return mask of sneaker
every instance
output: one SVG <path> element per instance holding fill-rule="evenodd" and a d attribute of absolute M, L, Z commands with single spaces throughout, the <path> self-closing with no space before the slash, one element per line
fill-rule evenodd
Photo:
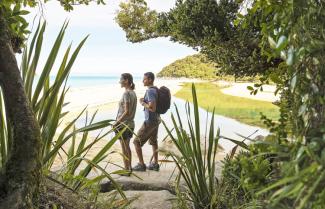
<path fill-rule="evenodd" d="M 160 167 L 158 163 L 150 163 L 148 167 L 147 166 L 148 170 L 160 171 L 159 170 Z"/>
<path fill-rule="evenodd" d="M 131 169 L 134 171 L 138 171 L 145 172 L 146 170 L 146 165 L 145 164 L 143 165 L 139 163 L 134 167 Z"/>

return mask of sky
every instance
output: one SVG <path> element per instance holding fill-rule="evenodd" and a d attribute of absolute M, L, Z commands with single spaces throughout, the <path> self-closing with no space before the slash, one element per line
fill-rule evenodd
<path fill-rule="evenodd" d="M 73 12 L 67 12 L 55 1 L 50 1 L 43 5 L 42 13 L 39 8 L 34 8 L 26 18 L 31 24 L 36 15 L 41 16 L 46 20 L 47 26 L 45 35 L 44 48 L 40 61 L 40 67 L 44 64 L 47 56 L 62 25 L 65 20 L 69 20 L 69 24 L 59 57 L 61 59 L 68 45 L 72 42 L 73 50 L 86 35 L 90 35 L 79 55 L 70 74 L 75 75 L 118 75 L 124 72 L 128 72 L 137 75 L 141 75 L 145 72 L 150 71 L 157 73 L 165 66 L 181 58 L 198 52 L 187 46 L 172 42 L 167 38 L 158 38 L 139 43 L 134 44 L 127 41 L 124 32 L 114 20 L 120 0 L 106 0 L 106 5 L 99 5 L 93 4 L 86 6 L 75 6 Z M 147 0 L 149 7 L 158 11 L 167 11 L 174 6 L 176 0 Z M 37 21 L 35 21 L 34 30 L 36 27 Z M 60 64 L 56 63 L 55 68 Z M 20 58 L 18 55 L 18 62 Z"/>

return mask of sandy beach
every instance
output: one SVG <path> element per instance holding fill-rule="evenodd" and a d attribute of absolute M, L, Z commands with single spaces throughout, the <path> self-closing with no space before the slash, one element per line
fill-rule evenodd
<path fill-rule="evenodd" d="M 108 112 L 110 113 L 105 119 L 114 119 L 118 107 L 118 103 L 124 90 L 120 86 L 117 79 L 117 84 L 100 85 L 96 85 L 89 87 L 84 87 L 70 88 L 66 95 L 65 102 L 70 103 L 64 107 L 63 111 L 70 111 L 64 118 L 62 125 L 59 130 L 63 129 L 65 125 L 71 121 L 86 107 L 89 114 L 99 111 L 99 114 L 104 114 Z M 195 79 L 156 79 L 155 84 L 157 86 L 167 86 L 170 90 L 173 96 L 178 90 L 182 88 L 183 83 L 202 82 L 201 80 Z M 102 164 L 103 166 L 108 162 L 112 162 L 119 165 L 123 164 L 120 144 L 118 141 L 110 151 L 114 152 L 108 156 L 107 160 L 104 160 Z M 91 158 L 96 155 L 114 135 L 111 134 L 106 137 L 95 144 L 85 157 Z M 143 97 L 147 88 L 139 81 L 135 83 L 136 87 L 135 91 L 138 98 Z M 150 160 L 152 152 L 151 150 L 151 146 L 145 145 L 143 149 L 144 158 L 146 162 Z M 57 159 L 53 166 L 53 170 L 61 169 L 62 164 L 65 160 L 63 156 L 63 159 Z M 94 135 L 90 135 L 87 145 L 93 141 Z M 131 143 L 132 155 L 137 156 L 134 149 Z M 64 146 L 67 149 L 70 145 L 69 140 Z M 133 164 L 136 164 L 137 160 L 133 158 Z M 81 137 L 80 134 L 77 140 L 77 144 Z M 143 113 L 139 113 L 137 115 L 141 117 Z M 117 166 L 113 166 L 115 170 Z"/>
<path fill-rule="evenodd" d="M 87 106 L 88 110 L 103 109 L 112 109 L 116 108 L 124 89 L 120 88 L 117 80 L 116 84 L 101 85 L 97 86 L 95 83 L 93 87 L 86 87 L 72 88 L 68 91 L 66 95 L 65 101 L 70 104 L 64 107 L 64 111 L 68 111 L 72 113 L 76 113 L 79 112 Z M 279 100 L 279 95 L 274 95 L 275 90 L 275 86 L 269 85 L 263 85 L 264 92 L 260 92 L 256 95 L 251 95 L 249 90 L 247 90 L 247 86 L 253 86 L 253 83 L 237 83 L 225 81 L 219 81 L 215 84 L 225 87 L 221 91 L 225 94 L 257 100 L 272 102 Z M 173 95 L 182 88 L 183 83 L 189 83 L 208 82 L 203 80 L 195 79 L 188 79 L 184 78 L 176 79 L 163 79 L 159 78 L 155 80 L 155 85 L 159 87 L 164 86 L 168 87 Z M 146 89 L 140 81 L 139 81 L 135 83 L 136 87 L 135 91 L 138 98 L 142 98 L 145 93 Z"/>
<path fill-rule="evenodd" d="M 276 92 L 276 87 L 273 85 L 263 85 L 263 91 L 260 91 L 255 95 L 250 94 L 250 92 L 247 88 L 248 86 L 252 86 L 255 84 L 253 83 L 238 83 L 222 81 L 220 81 L 215 83 L 221 86 L 225 86 L 225 88 L 221 89 L 222 93 L 229 95 L 234 96 L 252 99 L 255 100 L 259 100 L 263 101 L 274 102 L 280 99 L 279 94 L 275 95 L 274 94 L 275 90 Z"/>
<path fill-rule="evenodd" d="M 70 103 L 65 107 L 64 111 L 77 112 L 81 110 L 87 106 L 91 109 L 113 108 L 117 108 L 118 101 L 119 101 L 124 90 L 120 86 L 117 79 L 116 84 L 112 84 L 96 86 L 95 83 L 93 87 L 89 87 L 71 88 L 67 93 L 65 101 Z M 173 95 L 181 88 L 183 83 L 188 82 L 202 82 L 201 80 L 195 79 L 161 79 L 157 78 L 155 82 L 156 87 L 164 86 L 168 87 Z M 135 91 L 139 99 L 144 96 L 147 87 L 144 87 L 142 82 L 138 81 L 139 82 L 135 82 Z"/>
<path fill-rule="evenodd" d="M 88 106 L 87 110 L 91 113 L 97 110 L 101 111 L 102 117 L 101 119 L 114 119 L 119 101 L 124 89 L 120 88 L 119 84 L 104 85 L 88 87 L 72 88 L 69 91 L 66 96 L 66 102 L 70 103 L 63 109 L 70 112 L 65 118 L 65 123 L 72 120 L 83 109 Z M 246 87 L 253 84 L 247 83 L 227 83 L 223 82 L 223 93 L 238 96 L 267 101 L 272 101 L 276 100 L 272 91 L 274 87 L 269 87 L 268 90 L 261 94 L 260 93 L 255 96 L 250 95 Z M 255 130 L 260 128 L 242 124 L 235 120 L 220 116 L 216 117 L 216 122 L 221 130 L 222 134 L 229 137 L 237 137 L 236 132 L 241 133 L 247 136 Z M 183 83 L 188 82 L 202 82 L 201 80 L 191 79 L 157 79 L 155 85 L 159 87 L 164 85 L 168 87 L 173 95 L 182 88 Z M 121 150 L 119 141 L 114 146 L 112 150 L 115 153 L 110 154 L 103 164 L 108 161 L 113 162 L 119 165 L 122 165 L 122 158 L 120 154 Z M 114 135 L 109 135 L 95 145 L 87 155 L 90 158 L 96 155 L 99 151 L 109 140 Z M 135 82 L 136 88 L 136 93 L 139 98 L 143 96 L 146 90 L 141 81 Z M 147 163 L 150 159 L 152 154 L 151 146 L 146 144 L 143 148 L 144 158 Z M 233 144 L 222 144 L 224 150 L 219 153 L 221 159 L 233 146 Z M 170 144 L 161 141 L 162 139 L 162 135 L 160 135 L 159 144 L 160 147 L 170 148 Z M 131 148 L 133 156 L 133 165 L 137 163 L 136 154 L 132 142 L 131 143 Z M 136 120 L 140 121 L 144 118 L 140 108 L 137 113 Z M 62 165 L 61 161 L 56 161 L 54 167 L 58 168 Z M 266 135 L 268 132 L 265 130 L 261 130 L 258 134 Z M 164 134 L 166 134 L 165 128 L 161 126 L 159 130 Z M 94 137 L 90 134 L 89 143 L 90 143 Z M 163 117 L 170 119 L 170 114 L 167 114 Z M 69 142 L 67 142 L 64 147 L 69 147 Z M 136 124 L 136 131 L 137 129 L 140 124 Z M 103 114 L 108 116 L 104 117 L 103 118 Z M 201 114 L 204 114 L 203 109 Z"/>

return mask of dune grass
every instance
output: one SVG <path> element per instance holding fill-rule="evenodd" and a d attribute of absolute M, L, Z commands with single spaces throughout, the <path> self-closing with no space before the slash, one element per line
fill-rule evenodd
<path fill-rule="evenodd" d="M 221 115 L 232 118 L 244 123 L 261 127 L 265 127 L 261 118 L 260 111 L 269 118 L 273 120 L 277 120 L 279 116 L 279 108 L 270 102 L 262 101 L 255 100 L 228 95 L 224 94 L 220 91 L 221 87 L 219 87 L 215 84 L 211 83 L 196 83 L 196 88 L 199 106 L 210 111 L 215 107 L 215 113 Z M 192 102 L 191 88 L 191 84 L 186 83 L 181 90 L 177 92 L 175 96 L 182 99 Z"/>

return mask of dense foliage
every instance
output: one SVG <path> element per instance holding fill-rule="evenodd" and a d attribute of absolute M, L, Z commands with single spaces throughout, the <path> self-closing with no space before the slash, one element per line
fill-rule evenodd
<path fill-rule="evenodd" d="M 324 166 L 325 152 L 325 70 L 324 66 L 325 26 L 325 6 L 323 1 L 315 0 L 298 0 L 294 1 L 284 0 L 279 1 L 267 0 L 239 1 L 179 0 L 173 9 L 168 12 L 157 15 L 156 34 L 163 36 L 170 36 L 171 40 L 179 42 L 198 49 L 221 66 L 224 73 L 229 73 L 236 76 L 261 74 L 260 82 L 249 88 L 254 94 L 263 89 L 263 85 L 271 81 L 277 85 L 277 93 L 281 93 L 280 110 L 280 117 L 279 121 L 273 121 L 263 116 L 262 119 L 269 128 L 275 143 L 266 143 L 267 149 L 257 151 L 248 150 L 252 160 L 244 162 L 236 160 L 225 165 L 229 167 L 243 166 L 239 169 L 232 170 L 240 177 L 248 181 L 229 181 L 230 188 L 240 188 L 238 195 L 256 193 L 237 205 L 232 205 L 233 208 L 245 206 L 277 208 L 324 208 L 324 200 L 325 170 Z M 263 155 L 270 159 L 272 178 L 267 181 L 265 185 L 259 188 L 246 183 L 257 182 L 267 176 L 268 172 L 260 172 L 265 163 L 253 163 Z M 256 172 L 242 172 L 245 167 Z M 248 5 L 246 13 L 242 12 L 244 5 Z M 129 36 L 129 41 L 138 41 Z M 262 176 L 256 176 L 258 171 Z M 120 13 L 126 12 L 124 8 Z"/>
<path fill-rule="evenodd" d="M 277 58 L 268 60 L 266 56 L 260 53 L 259 42 L 261 38 L 260 27 L 250 22 L 248 26 L 246 22 L 243 28 L 240 21 L 235 21 L 241 5 L 240 1 L 230 0 L 222 0 L 218 1 L 210 0 L 202 0 L 198 1 L 194 0 L 178 0 L 174 8 L 168 12 L 162 13 L 158 13 L 149 9 L 144 0 L 133 0 L 121 4 L 120 10 L 116 18 L 117 22 L 123 29 L 126 33 L 127 39 L 132 42 L 140 42 L 152 38 L 169 36 L 172 41 L 182 43 L 199 50 L 209 57 L 213 61 L 219 64 L 222 69 L 222 74 L 231 74 L 237 77 L 248 76 L 253 76 L 267 71 L 269 67 L 276 66 L 282 61 Z M 142 13 L 135 12 L 141 9 Z M 145 18 L 151 21 L 144 22 Z M 156 15 L 146 15 L 154 13 Z"/>
<path fill-rule="evenodd" d="M 46 28 L 46 23 L 38 25 L 37 29 L 28 46 L 24 47 L 21 65 L 21 72 L 26 93 L 30 102 L 38 124 L 40 128 L 42 145 L 41 150 L 43 176 L 75 193 L 80 193 L 86 190 L 93 189 L 95 193 L 99 189 L 95 186 L 101 179 L 106 178 L 112 179 L 110 174 L 97 164 L 103 161 L 108 154 L 109 150 L 117 140 L 115 136 L 104 145 L 95 156 L 86 155 L 94 146 L 102 141 L 113 129 L 108 130 L 94 138 L 90 137 L 91 131 L 100 130 L 113 124 L 114 120 L 106 120 L 94 122 L 96 113 L 90 116 L 86 112 L 86 108 L 79 113 L 75 118 L 68 120 L 66 116 L 70 113 L 64 110 L 65 102 L 65 96 L 68 90 L 66 85 L 72 66 L 87 38 L 84 38 L 75 50 L 71 52 L 71 45 L 67 48 L 61 61 L 59 70 L 52 79 L 55 80 L 50 82 L 50 74 L 54 69 L 54 64 L 59 61 L 57 56 L 61 48 L 68 23 L 64 23 L 58 35 L 44 66 L 39 78 L 35 76 L 36 69 L 39 65 L 39 59 L 43 46 L 44 35 Z M 6 115 L 6 108 L 3 101 L 5 99 L 1 91 L 0 94 L 0 170 L 4 169 L 5 166 L 11 153 L 12 135 L 10 134 L 11 126 Z M 91 173 L 93 166 L 102 172 L 97 178 L 91 179 L 87 176 Z M 77 120 L 84 116 L 86 123 L 82 126 L 77 128 Z M 40 207 L 48 208 L 47 202 L 43 202 Z M 58 200 L 51 203 L 61 205 Z M 125 197 L 122 191 L 117 187 L 119 192 Z M 94 198 L 90 192 L 88 197 Z M 113 184 L 117 186 L 115 182 L 112 180 Z M 54 173 L 51 171 L 58 170 Z M 42 194 L 42 197 L 47 194 Z"/>
<path fill-rule="evenodd" d="M 32 101 L 31 96 L 33 81 L 40 53 L 43 36 L 39 36 L 38 42 L 33 41 L 37 51 L 32 58 L 32 48 L 21 63 L 27 63 L 22 70 L 27 70 L 21 75 L 14 53 L 21 52 L 21 49 L 25 47 L 26 38 L 29 33 L 27 29 L 28 25 L 23 16 L 29 13 L 25 9 L 38 6 L 42 9 L 42 3 L 48 1 L 28 0 L 8 0 L 0 2 L 0 54 L 1 118 L 1 159 L 0 182 L 0 208 L 37 208 L 39 203 L 40 187 L 41 182 L 44 176 L 42 168 L 43 162 L 51 164 L 51 159 L 43 155 L 54 156 L 60 148 L 51 149 L 53 137 L 57 121 L 47 121 L 52 119 L 53 114 L 52 110 L 63 105 L 62 99 L 62 95 L 65 91 L 58 93 L 62 84 L 64 84 L 64 76 L 60 75 L 57 78 L 58 85 L 49 86 L 48 72 L 46 69 L 51 70 L 55 59 L 57 50 L 63 37 L 62 30 L 50 54 L 42 73 L 42 81 L 37 84 Z M 72 10 L 74 5 L 79 4 L 88 4 L 91 2 L 103 3 L 102 0 L 67 0 L 58 2 L 68 11 Z M 61 66 L 59 71 L 62 75 L 65 68 L 70 68 L 76 56 L 77 52 L 72 55 L 70 62 L 66 56 Z M 57 108 L 55 116 L 61 118 L 61 109 Z M 46 141 L 42 146 L 41 142 L 42 139 Z M 49 93 L 44 95 L 40 93 Z M 80 47 L 75 51 L 79 51 Z M 65 54 L 68 56 L 69 52 Z"/>
<path fill-rule="evenodd" d="M 212 79 L 217 78 L 217 65 L 214 63 L 208 60 L 204 55 L 200 54 L 198 54 L 194 55 L 188 56 L 182 59 L 177 60 L 169 65 L 163 68 L 157 75 L 159 77 L 172 77 L 176 78 L 181 77 L 191 78 Z"/>
<path fill-rule="evenodd" d="M 261 46 L 264 52 L 270 57 L 280 57 L 287 62 L 274 71 L 273 78 L 282 92 L 282 112 L 287 114 L 282 117 L 287 125 L 286 128 L 287 138 L 283 138 L 279 130 L 274 133 L 279 136 L 279 143 L 284 144 L 290 140 L 290 153 L 287 160 L 283 161 L 280 167 L 283 171 L 280 176 L 279 180 L 268 189 L 276 189 L 275 193 L 271 196 L 270 204 L 277 208 L 282 205 L 291 206 L 297 208 L 321 208 L 325 206 L 323 189 L 325 182 L 324 155 L 324 147 L 325 98 L 325 78 L 324 59 L 325 27 L 324 23 L 325 13 L 324 2 L 312 0 L 284 1 L 276 3 L 266 4 L 264 0 L 255 1 L 255 2 L 249 14 L 246 18 L 247 21 L 259 22 L 263 27 L 263 37 L 261 42 Z M 275 15 L 271 20 L 266 15 L 271 13 Z M 272 49 L 266 49 L 268 44 Z M 258 17 L 254 15 L 260 13 Z"/>

